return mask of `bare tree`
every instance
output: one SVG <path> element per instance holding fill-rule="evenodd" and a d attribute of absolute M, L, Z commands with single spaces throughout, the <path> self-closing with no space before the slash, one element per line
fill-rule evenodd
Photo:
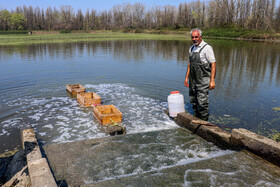
<path fill-rule="evenodd" d="M 124 15 L 123 19 L 124 23 L 123 21 L 124 28 L 133 28 L 134 26 L 133 8 L 133 6 L 131 4 L 127 3 L 125 4 L 123 4 L 123 17 Z"/>
<path fill-rule="evenodd" d="M 60 9 L 61 28 L 67 30 L 71 30 L 73 26 L 73 16 L 74 18 L 73 8 L 70 6 L 61 6 Z"/>
<path fill-rule="evenodd" d="M 88 8 L 84 17 L 83 29 L 88 30 L 90 30 L 90 17 L 89 10 Z"/>
<path fill-rule="evenodd" d="M 144 24 L 145 8 L 145 6 L 139 3 L 135 3 L 137 4 L 134 4 L 133 9 L 133 13 L 134 27 L 139 28 L 143 28 Z"/>
<path fill-rule="evenodd" d="M 154 26 L 152 19 L 153 14 L 151 10 L 148 10 L 145 15 L 144 22 L 144 28 L 148 29 L 152 29 Z"/>
<path fill-rule="evenodd" d="M 90 28 L 91 30 L 95 30 L 98 29 L 98 21 L 97 14 L 96 10 L 92 9 L 91 8 L 90 21 L 89 19 L 90 24 Z"/>
<path fill-rule="evenodd" d="M 117 29 L 123 29 L 124 25 L 123 24 L 124 21 L 123 20 L 124 15 L 121 9 L 122 9 L 121 6 L 122 5 L 117 5 L 113 7 L 113 20 L 114 28 Z"/>
<path fill-rule="evenodd" d="M 83 28 L 84 17 L 82 12 L 81 9 L 78 9 L 75 19 L 74 28 L 77 30 L 82 30 Z"/>
<path fill-rule="evenodd" d="M 276 12 L 276 16 L 275 23 L 276 23 L 275 26 L 277 27 L 275 27 L 277 31 L 280 31 L 280 6 L 279 6 Z"/>
<path fill-rule="evenodd" d="M 163 6 L 155 6 L 147 9 L 144 4 L 138 3 L 133 4 L 125 3 L 121 5 L 117 5 L 108 10 L 97 12 L 93 9 L 87 9 L 85 16 L 80 8 L 75 12 L 71 6 L 63 6 L 58 9 L 49 7 L 45 10 L 38 7 L 27 6 L 16 7 L 16 10 L 9 11 L 5 10 L 0 10 L 0 29 L 5 30 L 12 29 L 14 26 L 11 21 L 11 16 L 15 13 L 14 20 L 16 19 L 16 13 L 19 15 L 23 14 L 25 19 L 21 24 L 21 28 L 40 30 L 47 29 L 45 30 L 74 29 L 79 30 L 116 29 L 137 28 L 150 29 L 173 28 L 187 28 L 196 27 L 207 28 L 231 26 L 236 26 L 240 28 L 264 30 L 279 30 L 280 9 L 276 5 L 276 0 L 211 0 L 207 1 L 195 0 L 182 3 L 177 7 L 169 5 Z"/>

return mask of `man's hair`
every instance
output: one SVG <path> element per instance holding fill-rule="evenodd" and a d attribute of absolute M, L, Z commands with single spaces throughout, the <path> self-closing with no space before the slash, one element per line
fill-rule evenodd
<path fill-rule="evenodd" d="M 191 30 L 190 33 L 191 35 L 193 31 L 198 31 L 200 35 L 201 36 L 202 36 L 202 32 L 199 28 L 195 28 Z"/>

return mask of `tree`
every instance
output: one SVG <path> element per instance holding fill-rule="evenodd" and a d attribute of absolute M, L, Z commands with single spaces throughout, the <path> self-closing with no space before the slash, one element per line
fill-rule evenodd
<path fill-rule="evenodd" d="M 13 28 L 15 30 L 20 30 L 24 29 L 23 25 L 26 20 L 26 18 L 25 18 L 23 13 L 13 13 L 11 17 L 11 28 Z"/>
<path fill-rule="evenodd" d="M 154 28 L 161 28 L 162 24 L 162 14 L 161 7 L 159 6 L 154 6 L 152 12 L 153 10 L 153 16 Z"/>
<path fill-rule="evenodd" d="M 152 29 L 153 27 L 152 17 L 152 13 L 149 9 L 145 15 L 144 22 L 144 28 L 148 29 Z"/>
<path fill-rule="evenodd" d="M 79 30 L 117 29 L 134 28 L 152 29 L 171 28 L 187 28 L 198 27 L 202 28 L 225 27 L 231 26 L 248 29 L 267 30 L 280 30 L 280 11 L 276 4 L 276 0 L 210 0 L 206 1 L 196 0 L 190 0 L 190 1 L 182 3 L 177 7 L 169 5 L 163 6 L 154 6 L 147 9 L 143 4 L 139 3 L 132 4 L 128 3 L 113 6 L 110 10 L 103 10 L 98 12 L 93 9 L 87 10 L 84 17 L 82 10 L 78 9 L 76 13 L 71 6 L 63 6 L 58 9 L 49 7 L 45 10 L 38 7 L 34 8 L 31 6 L 16 7 L 15 11 L 0 10 L 0 30 L 18 29 L 55 30 L 59 30 L 63 29 L 68 30 L 74 29 Z"/>
<path fill-rule="evenodd" d="M 11 17 L 12 16 L 8 10 L 3 10 L 1 11 L 0 12 L 0 17 L 1 25 L 4 30 L 8 30 L 9 28 L 10 21 Z"/>
<path fill-rule="evenodd" d="M 54 23 L 53 16 L 53 12 L 51 7 L 49 7 L 46 9 L 45 16 L 46 14 L 45 18 L 46 24 L 46 29 L 49 30 L 53 29 L 53 21 Z"/>
<path fill-rule="evenodd" d="M 133 13 L 134 27 L 139 28 L 143 28 L 144 24 L 145 8 L 145 6 L 139 3 L 135 3 L 137 4 L 134 4 L 133 9 Z"/>
<path fill-rule="evenodd" d="M 133 9 L 132 5 L 128 3 L 124 4 L 123 5 L 122 11 L 123 13 L 123 24 L 124 28 L 133 28 L 134 24 Z"/>
<path fill-rule="evenodd" d="M 60 14 L 61 28 L 67 30 L 71 30 L 73 27 L 73 19 L 74 15 L 73 8 L 70 6 L 61 6 L 60 10 Z"/>
<path fill-rule="evenodd" d="M 117 29 L 123 29 L 124 25 L 123 24 L 123 19 L 124 15 L 121 9 L 121 6 L 119 5 L 115 5 L 113 8 L 113 20 L 114 28 Z"/>
<path fill-rule="evenodd" d="M 175 7 L 174 7 L 170 5 L 166 5 L 168 6 L 164 6 L 163 11 L 162 26 L 166 28 L 170 27 L 174 27 L 175 23 Z"/>
<path fill-rule="evenodd" d="M 280 6 L 279 6 L 276 13 L 276 21 L 275 19 L 276 25 L 276 30 L 280 31 Z"/>
<path fill-rule="evenodd" d="M 84 17 L 82 12 L 81 9 L 78 9 L 78 10 L 75 20 L 75 27 L 73 27 L 77 30 L 82 30 L 83 28 Z"/>
<path fill-rule="evenodd" d="M 88 30 L 90 30 L 90 18 L 89 9 L 87 9 L 84 19 L 83 29 Z"/>
<path fill-rule="evenodd" d="M 91 10 L 90 19 L 90 29 L 93 30 L 98 29 L 98 20 L 96 11 L 93 9 Z"/>

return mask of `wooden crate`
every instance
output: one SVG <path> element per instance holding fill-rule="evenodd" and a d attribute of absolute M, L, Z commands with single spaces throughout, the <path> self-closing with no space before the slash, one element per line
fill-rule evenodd
<path fill-rule="evenodd" d="M 111 121 L 111 119 L 115 122 L 122 122 L 122 113 L 113 105 L 96 105 L 98 106 L 93 106 L 93 113 L 95 117 L 99 122 L 102 125 L 109 124 L 113 123 Z"/>
<path fill-rule="evenodd" d="M 101 104 L 101 97 L 95 93 L 93 92 L 85 92 L 83 93 L 77 93 L 77 101 L 82 105 L 86 107 L 88 107 L 94 104 Z"/>
<path fill-rule="evenodd" d="M 83 85 L 78 84 L 75 84 L 71 85 L 66 85 L 66 90 L 72 94 L 72 95 L 76 96 L 78 92 L 79 93 L 82 93 L 86 91 L 85 87 L 81 86 Z"/>

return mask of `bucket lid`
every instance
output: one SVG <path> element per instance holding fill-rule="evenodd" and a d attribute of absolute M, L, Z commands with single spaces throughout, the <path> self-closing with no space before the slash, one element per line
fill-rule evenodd
<path fill-rule="evenodd" d="M 181 92 L 178 91 L 171 91 L 171 94 L 177 94 Z"/>

